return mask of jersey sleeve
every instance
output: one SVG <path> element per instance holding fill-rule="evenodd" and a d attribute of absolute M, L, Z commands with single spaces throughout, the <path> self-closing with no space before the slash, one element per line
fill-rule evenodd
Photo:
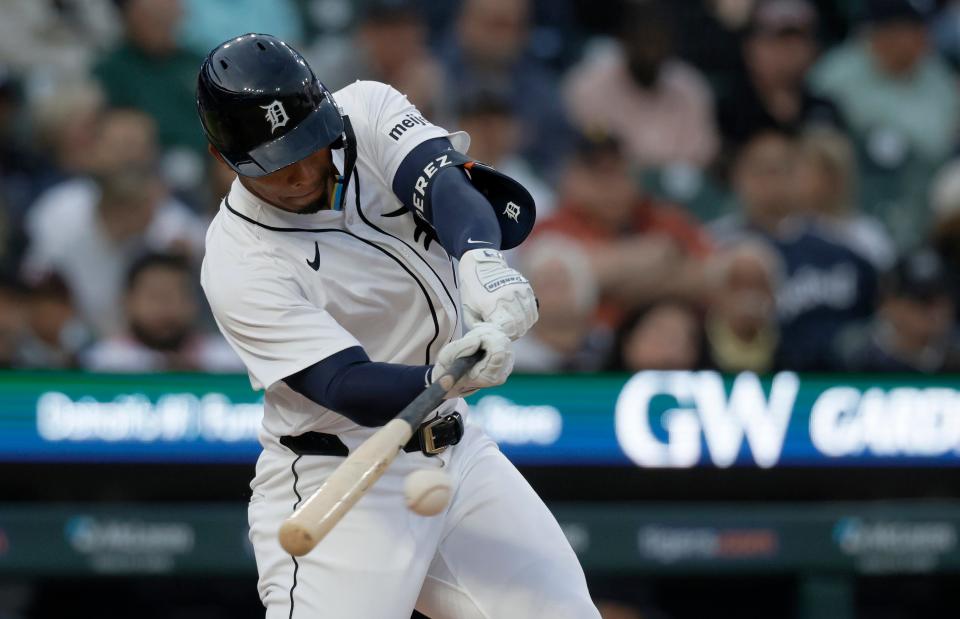
<path fill-rule="evenodd" d="M 360 345 L 356 338 L 346 330 L 323 308 L 310 301 L 292 276 L 271 265 L 242 265 L 242 274 L 236 268 L 225 268 L 218 273 L 205 261 L 201 280 L 217 324 L 231 346 L 244 362 L 254 387 L 266 389 L 283 379 L 342 350 Z"/>
<path fill-rule="evenodd" d="M 416 146 L 428 140 L 439 137 L 448 137 L 457 151 L 466 152 L 469 145 L 469 138 L 465 132 L 451 132 L 430 122 L 404 95 L 389 85 L 372 81 L 360 81 L 340 92 L 349 91 L 349 97 L 353 105 L 348 106 L 359 110 L 361 118 L 356 118 L 354 113 L 349 114 L 357 132 L 358 146 L 372 158 L 378 170 L 382 173 L 386 186 L 392 187 L 394 177 L 402 161 Z"/>

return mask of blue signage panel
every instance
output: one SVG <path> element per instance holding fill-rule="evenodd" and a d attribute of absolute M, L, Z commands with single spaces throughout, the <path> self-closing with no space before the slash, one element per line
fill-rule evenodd
<path fill-rule="evenodd" d="M 713 372 L 645 372 L 634 375 L 552 376 L 515 376 L 503 387 L 472 396 L 469 422 L 481 425 L 500 445 L 505 454 L 518 465 L 620 465 L 652 468 L 818 466 L 954 466 L 960 463 L 960 378 L 881 378 L 866 376 L 799 376 L 788 372 L 761 379 L 750 373 L 725 377 Z M 108 375 L 16 372 L 0 374 L 0 461 L 195 462 L 252 462 L 260 451 L 256 439 L 262 413 L 262 395 L 252 391 L 245 377 L 192 375 Z"/>

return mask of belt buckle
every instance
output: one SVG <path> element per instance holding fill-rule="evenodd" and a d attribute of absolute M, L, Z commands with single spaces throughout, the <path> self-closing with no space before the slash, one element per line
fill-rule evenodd
<path fill-rule="evenodd" d="M 426 455 L 432 456 L 445 452 L 449 445 L 438 447 L 435 444 L 435 438 L 433 432 L 433 428 L 446 420 L 448 418 L 443 416 L 439 416 L 434 419 L 421 425 L 420 429 L 421 437 L 422 452 Z"/>

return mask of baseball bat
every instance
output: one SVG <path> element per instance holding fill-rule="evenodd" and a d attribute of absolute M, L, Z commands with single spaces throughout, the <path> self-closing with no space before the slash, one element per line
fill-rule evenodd
<path fill-rule="evenodd" d="M 314 493 L 284 521 L 279 531 L 280 545 L 291 555 L 302 556 L 314 548 L 383 474 L 427 416 L 443 402 L 445 394 L 482 358 L 484 352 L 478 351 L 471 355 L 456 359 L 448 371 L 423 391 L 394 418 L 364 442 L 340 464 Z"/>

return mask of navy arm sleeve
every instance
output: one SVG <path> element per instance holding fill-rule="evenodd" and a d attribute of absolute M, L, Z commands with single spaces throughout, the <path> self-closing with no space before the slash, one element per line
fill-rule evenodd
<path fill-rule="evenodd" d="M 439 168 L 430 184 L 429 203 L 434 205 L 421 214 L 433 228 L 442 247 L 452 256 L 460 258 L 466 251 L 485 247 L 499 249 L 501 245 L 501 231 L 495 212 L 490 203 L 472 184 L 462 168 L 453 165 Z M 445 151 L 452 150 L 452 145 L 447 138 L 433 138 L 418 145 L 403 159 L 393 180 L 393 191 L 411 212 L 417 212 L 410 200 L 415 185 L 423 169 Z"/>
<path fill-rule="evenodd" d="M 285 383 L 297 392 L 323 407 L 333 410 L 360 425 L 374 427 L 383 425 L 392 419 L 424 389 L 428 380 L 427 375 L 432 366 L 417 366 L 372 362 L 361 347 L 351 347 L 326 358 L 284 379 Z"/>

